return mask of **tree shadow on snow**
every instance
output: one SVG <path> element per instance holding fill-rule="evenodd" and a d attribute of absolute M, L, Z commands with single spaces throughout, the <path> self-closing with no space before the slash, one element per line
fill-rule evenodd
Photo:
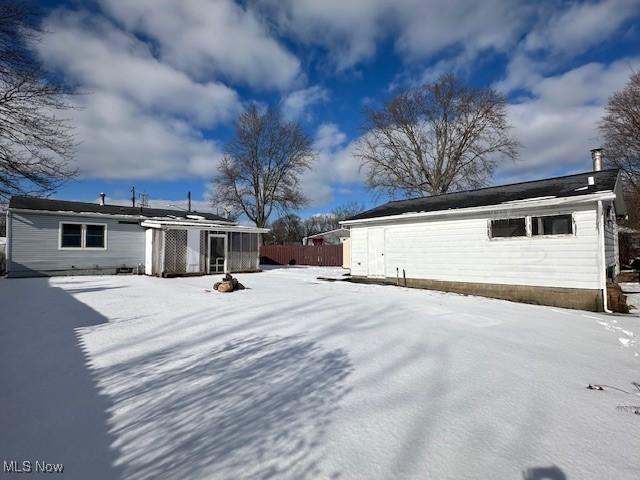
<path fill-rule="evenodd" d="M 318 343 L 304 340 L 296 336 L 285 337 L 252 335 L 237 338 L 214 348 L 168 350 L 153 353 L 97 371 L 100 385 L 116 405 L 111 419 L 126 479 L 178 478 L 250 478 L 254 479 L 338 477 L 340 472 L 323 472 L 321 467 L 325 430 L 340 400 L 348 391 L 344 381 L 353 369 L 347 354 L 341 350 L 325 351 Z"/>
<path fill-rule="evenodd" d="M 523 480 L 567 480 L 566 476 L 562 470 L 556 466 L 551 466 L 549 467 L 537 467 L 528 469 L 523 472 Z"/>
<path fill-rule="evenodd" d="M 116 466 L 116 452 L 111 448 L 114 440 L 108 429 L 108 412 L 112 406 L 109 400 L 98 392 L 94 378 L 87 367 L 88 361 L 78 340 L 77 329 L 108 323 L 107 319 L 74 298 L 62 289 L 51 286 L 46 278 L 4 280 L 0 297 L 2 312 L 0 319 L 0 337 L 3 341 L 0 350 L 0 453 L 4 461 L 17 461 L 20 467 L 23 461 L 41 461 L 64 464 L 64 478 L 80 478 L 103 479 L 120 478 L 122 470 Z"/>

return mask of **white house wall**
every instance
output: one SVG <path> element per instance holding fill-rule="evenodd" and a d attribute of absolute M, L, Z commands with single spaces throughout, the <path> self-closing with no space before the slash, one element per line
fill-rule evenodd
<path fill-rule="evenodd" d="M 597 289 L 601 286 L 598 259 L 598 241 L 595 206 L 581 206 L 574 209 L 522 211 L 506 215 L 496 212 L 490 217 L 483 215 L 465 217 L 451 216 L 411 221 L 407 223 L 390 223 L 367 226 L 353 225 L 351 229 L 352 249 L 352 276 L 369 276 L 367 228 L 384 228 L 384 276 L 395 278 L 397 268 L 401 277 L 404 269 L 408 278 L 463 282 L 555 287 Z M 503 218 L 558 213 L 574 213 L 574 235 L 553 237 L 527 237 L 490 239 L 488 235 L 488 222 L 490 218 Z"/>

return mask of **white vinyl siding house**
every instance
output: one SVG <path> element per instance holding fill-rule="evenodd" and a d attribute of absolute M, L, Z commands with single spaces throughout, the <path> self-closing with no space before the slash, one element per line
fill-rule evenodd
<path fill-rule="evenodd" d="M 447 281 L 542 286 L 559 286 L 578 288 L 600 288 L 597 262 L 584 259 L 594 259 L 598 256 L 597 246 L 596 215 L 593 209 L 580 206 L 580 209 L 562 212 L 573 215 L 575 230 L 571 235 L 491 238 L 489 228 L 491 216 L 481 214 L 449 218 L 433 218 L 403 223 L 373 226 L 351 226 L 352 248 L 352 275 L 387 277 L 405 274 L 408 278 L 424 278 Z M 519 211 L 518 217 L 536 215 L 560 212 L 552 210 Z M 369 250 L 369 240 L 374 243 Z"/>
<path fill-rule="evenodd" d="M 160 209 L 84 203 L 26 197 L 12 197 L 7 214 L 7 275 L 13 277 L 90 274 L 138 273 L 160 276 L 257 271 L 259 267 L 258 235 L 269 230 L 240 225 L 213 214 Z"/>
<path fill-rule="evenodd" d="M 390 202 L 358 215 L 341 223 L 351 230 L 351 274 L 354 280 L 366 280 L 490 296 L 530 302 L 596 310 L 606 308 L 606 279 L 612 279 L 619 270 L 616 217 L 625 213 L 620 182 L 616 171 L 601 171 L 553 179 L 403 201 Z"/>

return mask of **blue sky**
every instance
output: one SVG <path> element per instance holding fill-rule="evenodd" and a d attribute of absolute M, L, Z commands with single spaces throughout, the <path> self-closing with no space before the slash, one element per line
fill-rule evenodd
<path fill-rule="evenodd" d="M 335 206 L 354 199 L 370 207 L 380 202 L 365 189 L 352 148 L 360 133 L 363 106 L 382 102 L 402 87 L 428 81 L 445 72 L 453 72 L 469 84 L 496 88 L 507 96 L 510 123 L 523 146 L 520 161 L 500 164 L 493 182 L 497 184 L 584 171 L 590 167 L 589 150 L 600 143 L 597 125 L 608 96 L 622 87 L 632 72 L 640 68 L 640 1 L 634 0 L 520 2 L 515 0 L 349 0 L 259 0 L 234 3 L 230 0 L 98 0 L 90 2 L 46 2 L 45 35 L 37 50 L 48 68 L 80 87 L 84 93 L 74 100 L 79 108 L 69 114 L 80 143 L 77 159 L 80 177 L 57 192 L 57 198 L 94 201 L 103 190 L 114 203 L 129 198 L 131 185 L 148 194 L 155 205 L 182 204 L 191 190 L 197 208 L 205 209 L 208 184 L 229 135 L 235 114 L 251 101 L 279 108 L 286 117 L 300 121 L 314 141 L 320 157 L 302 181 L 311 203 L 301 215 L 330 211 Z"/>

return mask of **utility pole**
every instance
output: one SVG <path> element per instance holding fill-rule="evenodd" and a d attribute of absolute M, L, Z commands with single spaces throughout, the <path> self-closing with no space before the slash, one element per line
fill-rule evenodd
<path fill-rule="evenodd" d="M 131 193 L 132 191 L 132 198 L 131 196 L 132 203 L 132 207 L 135 207 L 135 186 L 132 186 Z"/>
<path fill-rule="evenodd" d="M 191 212 L 191 192 L 189 191 L 187 196 L 188 198 L 188 212 Z"/>

